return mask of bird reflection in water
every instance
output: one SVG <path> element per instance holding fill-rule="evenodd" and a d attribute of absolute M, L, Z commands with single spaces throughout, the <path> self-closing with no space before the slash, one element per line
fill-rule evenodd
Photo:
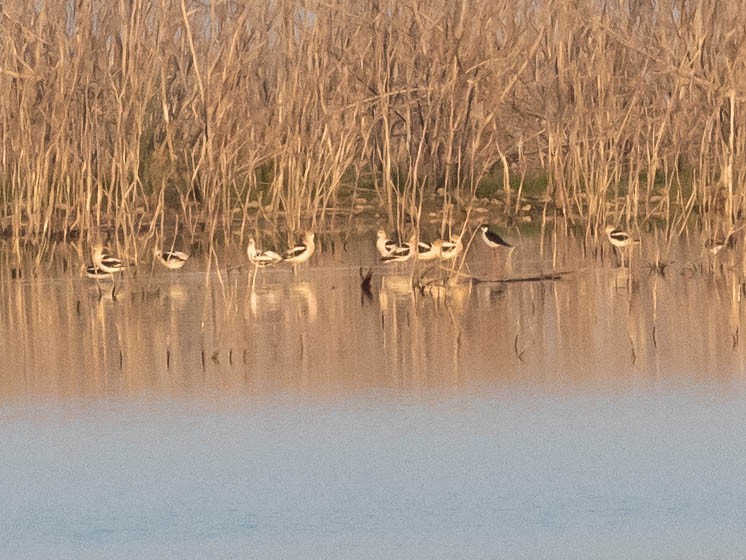
<path fill-rule="evenodd" d="M 288 287 L 288 293 L 290 302 L 294 303 L 297 311 L 299 315 L 305 318 L 310 322 L 314 322 L 317 317 L 317 300 L 315 290 L 315 285 L 309 282 L 296 282 Z"/>
<path fill-rule="evenodd" d="M 264 317 L 278 313 L 282 307 L 283 293 L 282 285 L 278 284 L 269 284 L 259 288 L 251 287 L 248 294 L 248 309 L 252 318 Z"/>

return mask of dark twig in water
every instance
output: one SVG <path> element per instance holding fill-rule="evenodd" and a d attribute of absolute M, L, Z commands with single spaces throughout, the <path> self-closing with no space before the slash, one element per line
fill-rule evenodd
<path fill-rule="evenodd" d="M 372 302 L 373 300 L 373 294 L 371 288 L 371 282 L 373 273 L 372 268 L 368 268 L 364 273 L 362 266 L 361 268 L 360 266 L 359 273 L 361 280 L 360 289 L 361 287 L 361 304 L 365 304 L 365 301 Z"/>
<path fill-rule="evenodd" d="M 503 284 L 527 282 L 557 281 L 572 273 L 570 270 L 566 272 L 562 272 L 546 274 L 541 274 L 532 276 L 516 277 L 497 279 L 484 279 L 473 277 L 469 280 L 474 284 L 490 283 L 497 284 Z"/>
<path fill-rule="evenodd" d="M 525 350 L 519 350 L 518 345 L 518 341 L 519 337 L 517 332 L 514 341 L 514 350 L 517 357 L 521 363 L 525 363 L 523 356 L 525 352 Z"/>
<path fill-rule="evenodd" d="M 245 266 L 245 263 L 240 263 L 242 264 L 233 265 L 226 267 L 226 273 L 230 273 L 234 271 L 238 271 L 242 270 Z"/>

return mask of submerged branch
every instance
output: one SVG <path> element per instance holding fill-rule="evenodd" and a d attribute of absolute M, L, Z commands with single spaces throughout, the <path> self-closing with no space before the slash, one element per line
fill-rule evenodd
<path fill-rule="evenodd" d="M 554 273 L 542 274 L 529 276 L 491 279 L 471 277 L 470 281 L 474 284 L 504 284 L 530 282 L 556 281 L 560 280 L 569 275 L 574 273 L 574 271 L 563 271 Z"/>

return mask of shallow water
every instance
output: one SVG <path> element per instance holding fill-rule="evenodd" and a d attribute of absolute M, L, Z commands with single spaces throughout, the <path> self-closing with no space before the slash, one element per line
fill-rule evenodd
<path fill-rule="evenodd" d="M 542 251 L 537 239 L 523 239 L 509 262 L 476 244 L 468 258 L 469 271 L 478 278 L 523 278 L 553 271 L 570 272 L 557 281 L 490 283 L 419 295 L 408 289 L 408 268 L 374 266 L 373 299 L 362 298 L 357 268 L 374 263 L 372 238 L 362 237 L 319 255 L 294 275 L 286 267 L 259 271 L 253 296 L 245 270 L 205 274 L 206 263 L 196 260 L 176 275 L 141 265 L 136 275 L 122 280 L 114 297 L 90 280 L 59 274 L 0 283 L 0 443 L 2 450 L 0 541 L 8 558 L 252 557 L 263 558 L 728 558 L 746 555 L 746 444 L 742 284 L 733 262 L 706 263 L 692 241 L 672 247 L 665 277 L 649 273 L 645 266 L 654 250 L 644 243 L 630 274 L 613 267 L 609 260 L 588 260 L 574 240 Z M 238 248 L 222 264 L 242 262 Z"/>

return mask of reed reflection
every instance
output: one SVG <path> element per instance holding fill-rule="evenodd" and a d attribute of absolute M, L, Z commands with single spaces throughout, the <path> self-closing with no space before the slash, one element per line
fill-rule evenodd
<path fill-rule="evenodd" d="M 389 380 L 394 386 L 403 388 L 424 387 L 433 384 L 446 386 L 458 381 L 460 325 L 461 314 L 457 305 L 462 289 L 442 290 L 438 284 L 426 284 L 412 285 L 413 276 L 383 276 L 379 300 L 381 319 L 380 326 L 382 337 L 382 357 Z"/>
<path fill-rule="evenodd" d="M 0 284 L 0 353 L 0 395 L 31 394 L 69 395 L 144 392 L 214 391 L 239 394 L 248 391 L 342 391 L 366 388 L 424 389 L 456 387 L 475 383 L 603 383 L 669 376 L 727 376 L 743 372 L 742 301 L 745 288 L 743 264 L 735 251 L 719 254 L 734 266 L 708 268 L 698 240 L 677 242 L 652 236 L 640 246 L 640 264 L 623 270 L 586 257 L 582 240 L 523 238 L 512 274 L 496 277 L 492 255 L 469 254 L 464 273 L 485 281 L 445 284 L 414 262 L 400 271 L 371 263 L 370 294 L 361 306 L 361 266 L 344 264 L 342 255 L 318 254 L 318 262 L 295 279 L 289 269 L 273 268 L 263 271 L 252 290 L 248 268 L 227 273 L 193 257 L 187 273 L 165 271 L 124 277 L 115 292 L 100 289 L 94 280 L 59 272 L 34 278 L 4 276 Z M 361 259 L 362 264 L 377 262 L 374 244 Z M 559 277 L 544 274 L 555 269 L 565 273 Z M 351 250 L 365 250 L 362 243 Z"/>

